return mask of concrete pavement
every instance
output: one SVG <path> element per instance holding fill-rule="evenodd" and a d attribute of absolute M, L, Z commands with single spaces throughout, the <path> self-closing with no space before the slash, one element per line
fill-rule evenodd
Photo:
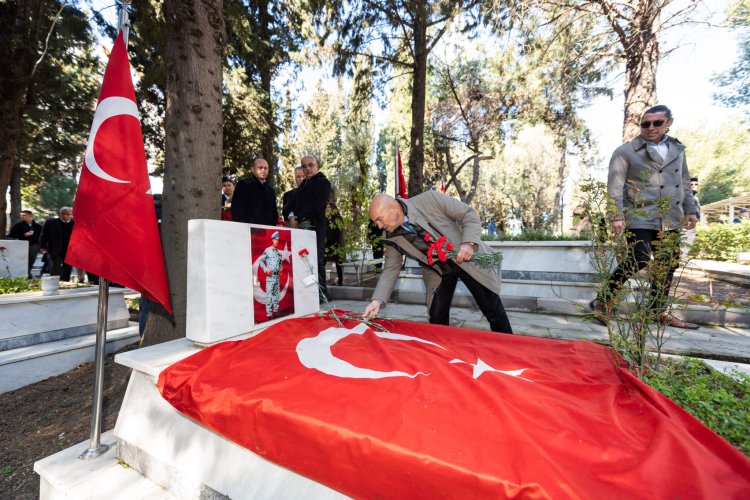
<path fill-rule="evenodd" d="M 681 330 L 670 327 L 666 328 L 667 340 L 662 350 L 664 353 L 714 359 L 750 365 L 750 329 L 704 325 L 698 330 Z M 579 339 L 606 342 L 608 338 L 607 328 L 581 316 L 527 312 L 509 311 L 508 314 L 514 333 L 529 336 L 574 340 Z M 427 309 L 425 305 L 389 303 L 386 308 L 381 310 L 380 317 L 421 322 L 427 322 Z M 479 309 L 453 306 L 451 310 L 451 326 L 483 330 L 489 330 L 489 326 Z M 334 307 L 357 313 L 363 311 L 369 301 L 358 300 L 334 299 L 329 305 L 321 306 L 322 310 Z"/>

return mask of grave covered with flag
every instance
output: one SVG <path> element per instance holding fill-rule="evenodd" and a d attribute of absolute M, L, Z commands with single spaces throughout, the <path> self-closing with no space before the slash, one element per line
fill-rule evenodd
<path fill-rule="evenodd" d="M 638 380 L 604 347 L 589 342 L 540 339 L 402 321 L 381 321 L 387 332 L 355 321 L 340 322 L 329 316 L 288 319 L 249 339 L 214 345 L 165 369 L 159 376 L 158 386 L 164 398 L 181 413 L 259 455 L 353 497 L 422 498 L 516 497 L 521 498 L 748 498 L 750 494 L 750 460 L 665 397 Z"/>

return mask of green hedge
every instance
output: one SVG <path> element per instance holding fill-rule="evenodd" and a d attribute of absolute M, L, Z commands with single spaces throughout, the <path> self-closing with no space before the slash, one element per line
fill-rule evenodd
<path fill-rule="evenodd" d="M 482 235 L 481 239 L 485 241 L 583 241 L 589 239 L 588 235 L 577 236 L 569 235 L 555 235 L 549 232 L 541 230 L 527 230 L 518 235 L 499 234 L 495 238 L 487 235 Z"/>
<path fill-rule="evenodd" d="M 25 278 L 0 278 L 0 294 L 7 294 L 28 292 L 41 290 L 41 280 L 28 280 Z"/>
<path fill-rule="evenodd" d="M 727 261 L 735 261 L 737 257 L 738 252 L 745 251 L 750 251 L 750 223 L 745 223 L 735 224 L 713 224 L 699 227 L 694 244 L 691 248 L 690 253 L 693 256 L 705 259 Z"/>

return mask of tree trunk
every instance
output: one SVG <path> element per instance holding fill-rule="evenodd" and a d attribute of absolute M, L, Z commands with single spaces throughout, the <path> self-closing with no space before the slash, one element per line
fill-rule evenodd
<path fill-rule="evenodd" d="M 634 17 L 630 31 L 632 34 L 628 44 L 624 47 L 626 59 L 625 96 L 625 104 L 623 130 L 623 142 L 628 142 L 640 134 L 640 120 L 644 112 L 649 108 L 657 104 L 657 97 L 656 80 L 659 57 L 658 35 L 655 31 L 655 25 L 659 18 L 650 8 L 647 12 L 642 12 Z"/>
<path fill-rule="evenodd" d="M 559 230 L 562 235 L 562 213 L 563 187 L 565 178 L 567 174 L 567 159 L 566 155 L 567 151 L 567 141 L 565 137 L 565 130 L 558 130 L 558 137 L 556 143 L 559 149 L 558 169 L 557 182 L 555 193 L 553 209 L 551 220 L 551 224 L 553 231 Z"/>
<path fill-rule="evenodd" d="M 166 0 L 163 7 L 166 24 L 166 65 L 165 163 L 162 223 L 163 243 L 173 311 L 173 322 L 164 314 L 150 314 L 142 344 L 150 345 L 185 336 L 188 223 L 190 219 L 217 219 L 216 200 L 220 187 L 222 167 L 222 63 L 225 34 L 222 0 Z"/>
<path fill-rule="evenodd" d="M 5 90 L 2 91 L 0 107 L 0 116 L 5 117 L 0 126 L 0 234 L 7 234 L 8 228 L 5 214 L 7 209 L 6 194 L 10 185 L 11 177 L 16 161 L 16 150 L 21 131 L 22 111 L 25 101 L 26 89 L 24 85 L 24 88 L 16 88 L 14 92 L 6 94 Z"/>
<path fill-rule="evenodd" d="M 22 204 L 21 187 L 21 170 L 20 165 L 16 164 L 12 171 L 10 181 L 10 224 L 11 226 L 21 221 L 20 212 L 23 208 Z"/>
<path fill-rule="evenodd" d="M 425 117 L 427 61 L 428 52 L 427 45 L 427 8 L 425 0 L 418 0 L 416 5 L 414 34 L 414 52 L 415 56 L 412 89 L 412 99 L 411 106 L 412 114 L 410 154 L 408 163 L 409 171 L 408 192 L 409 196 L 414 196 L 422 192 L 424 179 L 423 171 L 424 157 L 424 127 Z"/>
<path fill-rule="evenodd" d="M 262 50 L 266 54 L 258 60 L 258 67 L 262 93 L 261 98 L 263 104 L 261 118 L 266 124 L 265 132 L 261 140 L 261 155 L 268 161 L 269 167 L 267 182 L 274 185 L 278 173 L 277 168 L 278 162 L 275 154 L 276 152 L 275 144 L 277 132 L 274 118 L 275 114 L 274 105 L 271 96 L 271 89 L 273 74 L 273 66 L 271 49 Z M 259 10 L 259 38 L 270 43 L 272 38 L 270 25 L 274 22 L 273 16 L 268 12 L 268 2 L 258 2 Z"/>

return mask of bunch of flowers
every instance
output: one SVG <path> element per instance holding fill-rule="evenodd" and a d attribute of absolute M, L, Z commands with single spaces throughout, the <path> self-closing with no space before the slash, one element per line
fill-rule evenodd
<path fill-rule="evenodd" d="M 436 258 L 440 262 L 445 262 L 449 259 L 455 259 L 459 252 L 443 235 L 436 239 L 428 233 L 424 236 L 424 241 L 429 244 L 427 252 L 427 260 L 429 265 L 433 265 Z M 481 268 L 487 269 L 498 268 L 502 265 L 502 252 L 475 252 L 472 257 L 471 261 Z"/>
<path fill-rule="evenodd" d="M 328 302 L 328 298 L 323 289 L 314 272 L 311 264 L 309 261 L 309 252 L 306 248 L 302 248 L 298 253 L 302 260 L 305 264 L 310 274 L 313 278 L 315 283 L 319 284 L 318 285 L 319 292 L 324 301 L 324 302 Z"/>
<path fill-rule="evenodd" d="M 384 319 L 375 320 L 365 319 L 361 314 L 357 314 L 350 311 L 341 310 L 333 308 L 324 312 L 322 311 L 317 314 L 317 317 L 334 320 L 341 328 L 345 328 L 344 321 L 352 320 L 363 323 L 371 328 L 385 332 L 391 332 L 381 323 L 391 323 Z"/>
<path fill-rule="evenodd" d="M 288 227 L 289 225 L 289 223 L 282 218 L 284 217 L 278 217 L 277 224 L 277 226 L 284 227 Z"/>
<path fill-rule="evenodd" d="M 311 274 L 313 273 L 312 267 L 308 259 L 309 253 L 309 252 L 306 248 L 302 248 L 298 253 L 298 254 L 302 259 Z"/>

